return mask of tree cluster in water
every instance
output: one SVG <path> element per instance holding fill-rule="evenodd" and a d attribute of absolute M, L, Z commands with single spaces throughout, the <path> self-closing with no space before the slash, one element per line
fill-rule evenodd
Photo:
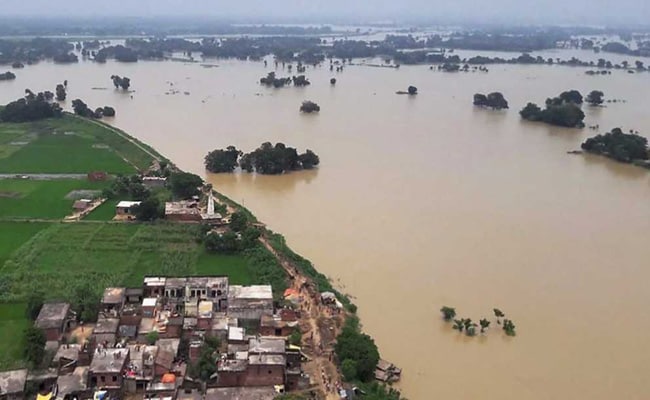
<path fill-rule="evenodd" d="M 77 99 L 72 101 L 72 106 L 75 114 L 84 117 L 89 118 L 100 119 L 105 116 L 108 117 L 115 117 L 115 112 L 114 108 L 109 106 L 99 107 L 94 110 L 88 107 L 86 103 L 79 99 Z"/>
<path fill-rule="evenodd" d="M 301 105 L 300 110 L 301 112 L 306 113 L 310 113 L 319 112 L 320 110 L 320 106 L 314 102 L 310 101 L 304 101 Z"/>
<path fill-rule="evenodd" d="M 116 89 L 120 88 L 124 90 L 128 90 L 130 86 L 130 78 L 126 77 L 121 77 L 117 75 L 113 75 L 112 74 L 111 79 Z"/>
<path fill-rule="evenodd" d="M 58 103 L 54 102 L 54 95 L 51 91 L 40 92 L 35 94 L 27 88 L 25 92 L 25 97 L 9 103 L 5 107 L 0 110 L 0 121 L 5 122 L 25 122 L 38 120 L 55 117 L 60 117 L 62 114 L 62 110 Z"/>
<path fill-rule="evenodd" d="M 491 321 L 485 318 L 480 319 L 478 324 L 474 322 L 471 318 L 464 318 L 456 319 L 457 314 L 455 308 L 446 306 L 443 306 L 440 311 L 445 322 L 453 322 L 452 328 L 460 332 L 464 331 L 467 336 L 476 336 L 478 327 L 481 330 L 477 333 L 485 334 L 486 330 L 491 326 Z M 502 326 L 503 331 L 509 336 L 516 336 L 515 326 L 512 320 L 508 319 L 505 319 L 505 314 L 499 309 L 495 308 L 493 311 L 498 325 Z"/>
<path fill-rule="evenodd" d="M 11 72 L 12 71 L 7 71 L 7 72 L 0 74 L 0 81 L 8 80 L 12 80 L 16 79 L 16 75 Z"/>
<path fill-rule="evenodd" d="M 282 143 L 277 143 L 273 145 L 269 142 L 265 142 L 257 149 L 249 153 L 244 154 L 233 146 L 230 146 L 225 149 L 219 149 L 212 151 L 205 156 L 204 163 L 207 170 L 214 173 L 233 172 L 238 165 L 243 171 L 252 172 L 256 172 L 262 174 L 281 174 L 285 172 L 294 171 L 304 169 L 311 169 L 318 165 L 320 161 L 318 156 L 310 150 L 306 150 L 305 153 L 299 154 L 295 148 L 288 147 Z"/>
<path fill-rule="evenodd" d="M 538 122 L 542 122 L 553 125 L 565 127 L 576 127 L 580 128 L 584 127 L 584 119 L 585 115 L 580 106 L 583 102 L 583 97 L 578 90 L 572 90 L 561 93 L 558 97 L 546 99 L 545 109 L 541 109 L 536 103 L 528 103 L 520 112 L 521 118 L 531 121 Z M 590 95 L 590 100 L 594 101 L 598 101 L 596 93 L 600 93 L 600 99 L 602 104 L 602 92 L 593 91 Z"/>
<path fill-rule="evenodd" d="M 644 137 L 632 132 L 628 134 L 624 133 L 620 128 L 615 128 L 609 133 L 593 137 L 586 140 L 581 146 L 583 150 L 593 153 L 603 155 L 618 161 L 628 163 L 635 163 L 646 167 L 650 167 L 647 162 L 650 157 L 648 146 L 648 140 Z"/>
<path fill-rule="evenodd" d="M 276 77 L 275 71 L 274 73 L 273 71 L 268 73 L 266 77 L 262 77 L 260 80 L 260 84 L 267 86 L 271 86 L 275 88 L 280 88 L 292 84 L 297 87 L 302 87 L 307 86 L 311 84 L 309 80 L 303 75 L 281 78 Z"/>
<path fill-rule="evenodd" d="M 508 109 L 508 103 L 501 92 L 493 92 L 486 95 L 480 93 L 474 94 L 473 105 L 478 106 L 499 110 L 504 109 Z"/>

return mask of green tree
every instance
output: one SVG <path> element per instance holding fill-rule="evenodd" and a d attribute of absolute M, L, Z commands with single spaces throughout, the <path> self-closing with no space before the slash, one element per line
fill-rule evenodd
<path fill-rule="evenodd" d="M 26 311 L 26 315 L 30 320 L 35 321 L 39 314 L 44 302 L 44 296 L 42 292 L 38 291 L 31 291 L 28 296 Z"/>
<path fill-rule="evenodd" d="M 481 334 L 485 333 L 486 329 L 488 329 L 489 325 L 490 325 L 490 321 L 484 318 L 479 321 L 479 323 L 481 328 L 480 330 Z"/>
<path fill-rule="evenodd" d="M 241 239 L 242 247 L 245 249 L 251 248 L 257 245 L 259 237 L 261 236 L 261 232 L 258 228 L 253 226 L 248 226 L 250 227 L 245 228 L 241 235 Z"/>
<path fill-rule="evenodd" d="M 37 368 L 41 363 L 45 354 L 45 348 L 46 340 L 44 332 L 34 326 L 29 326 L 25 331 L 23 336 L 24 344 L 24 351 L 25 359 L 31 364 L 33 368 Z"/>
<path fill-rule="evenodd" d="M 163 207 L 160 201 L 156 196 L 150 196 L 145 199 L 141 201 L 141 203 L 133 208 L 133 213 L 137 220 L 142 221 L 153 221 L 160 218 L 164 217 L 164 212 Z"/>
<path fill-rule="evenodd" d="M 153 345 L 158 341 L 159 337 L 159 333 L 156 331 L 151 331 L 153 332 L 149 332 L 146 336 L 147 343 L 150 345 Z"/>
<path fill-rule="evenodd" d="M 308 113 L 319 112 L 320 110 L 320 106 L 314 102 L 310 101 L 304 101 L 301 105 L 300 107 L 300 111 L 304 113 Z"/>
<path fill-rule="evenodd" d="M 205 167 L 209 172 L 216 173 L 230 173 L 236 168 L 238 160 L 242 153 L 233 146 L 230 146 L 225 149 L 218 149 L 212 151 L 205 156 L 204 163 Z"/>
<path fill-rule="evenodd" d="M 368 381 L 372 379 L 379 359 L 379 353 L 373 339 L 369 336 L 358 331 L 358 328 L 346 322 L 347 324 L 337 338 L 337 342 L 335 346 L 335 352 L 340 360 L 344 360 L 348 359 L 356 362 L 357 378 L 362 381 Z"/>
<path fill-rule="evenodd" d="M 302 342 L 302 334 L 299 329 L 295 329 L 289 337 L 289 343 L 293 345 L 300 346 Z"/>
<path fill-rule="evenodd" d="M 212 233 L 208 234 L 204 240 L 204 244 L 207 251 L 212 253 L 216 253 L 229 254 L 238 252 L 240 249 L 240 243 L 236 233 L 232 232 L 226 232 L 222 234 L 216 233 Z"/>
<path fill-rule="evenodd" d="M 440 310 L 443 316 L 443 319 L 448 322 L 455 318 L 456 314 L 456 312 L 455 308 L 449 307 L 447 306 L 443 306 Z"/>
<path fill-rule="evenodd" d="M 587 95 L 586 99 L 585 99 L 587 103 L 593 106 L 601 105 L 604 101 L 603 97 L 604 93 L 602 91 L 594 90 Z"/>
<path fill-rule="evenodd" d="M 341 364 L 341 370 L 344 380 L 349 382 L 355 380 L 357 376 L 357 364 L 355 360 L 349 359 L 344 359 Z"/>
<path fill-rule="evenodd" d="M 503 323 L 503 329 L 508 336 L 514 336 L 516 335 L 514 323 L 510 320 L 509 319 L 505 319 Z"/>
<path fill-rule="evenodd" d="M 452 327 L 454 329 L 460 331 L 458 332 L 462 332 L 464 328 L 464 319 L 454 319 L 454 323 Z"/>
<path fill-rule="evenodd" d="M 244 230 L 248 224 L 248 219 L 245 213 L 244 213 L 240 211 L 235 211 L 231 216 L 230 228 L 234 231 L 236 232 L 240 232 Z"/>
<path fill-rule="evenodd" d="M 175 172 L 177 173 L 172 173 L 169 179 L 171 191 L 174 197 L 181 199 L 187 199 L 200 193 L 200 188 L 203 184 L 203 180 L 197 175 L 185 172 Z"/>
<path fill-rule="evenodd" d="M 307 149 L 305 153 L 299 155 L 299 161 L 303 169 L 312 169 L 320 163 L 319 157 L 312 151 L 308 149 Z"/>

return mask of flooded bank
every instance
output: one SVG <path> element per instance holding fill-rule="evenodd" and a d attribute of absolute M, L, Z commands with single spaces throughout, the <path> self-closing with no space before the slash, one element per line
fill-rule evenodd
<path fill-rule="evenodd" d="M 650 217 L 650 173 L 592 155 L 567 155 L 595 131 L 569 130 L 521 121 L 517 112 L 530 100 L 539 104 L 567 89 L 602 90 L 606 97 L 627 100 L 601 108 L 584 107 L 587 125 L 598 124 L 603 132 L 617 126 L 650 134 L 646 95 L 650 90 L 650 74 L 613 71 L 611 76 L 589 77 L 584 69 L 554 66 L 491 66 L 489 73 L 445 74 L 422 66 L 394 69 L 350 67 L 338 75 L 325 67 L 306 70 L 312 85 L 305 88 L 268 89 L 257 84 L 267 71 L 260 62 L 219 61 L 217 69 L 179 62 L 155 62 L 60 65 L 44 63 L 18 71 L 16 81 L 0 83 L 0 101 L 4 103 L 23 95 L 24 89 L 51 90 L 66 78 L 69 82 L 67 106 L 77 97 L 94 107 L 111 105 L 118 115 L 110 122 L 160 151 L 183 168 L 203 174 L 202 161 L 207 151 L 233 144 L 247 152 L 268 140 L 319 153 L 320 169 L 274 177 L 240 174 L 207 176 L 217 189 L 250 209 L 272 229 L 285 235 L 292 248 L 306 257 L 355 299 L 365 330 L 373 336 L 385 357 L 404 369 L 400 386 L 410 400 L 438 397 L 520 399 L 576 398 L 609 399 L 614 398 L 641 399 L 650 389 L 644 370 L 650 359 L 645 347 L 645 333 L 650 327 L 648 280 Z M 494 327 L 486 337 L 466 338 L 441 321 L 438 310 L 443 305 L 455 306 L 461 315 L 477 320 L 498 307 L 517 323 L 517 337 L 506 337 Z M 509 101 L 511 110 L 494 112 L 471 107 L 473 93 L 501 91 Z M 131 77 L 133 94 L 91 88 L 110 87 L 110 74 Z M 302 100 L 313 100 L 322 107 L 319 115 L 301 115 L 298 110 Z M 420 93 L 412 97 L 393 94 L 413 84 Z M 329 84 L 330 77 L 337 77 L 336 87 Z M 165 95 L 173 89 L 180 94 Z"/>

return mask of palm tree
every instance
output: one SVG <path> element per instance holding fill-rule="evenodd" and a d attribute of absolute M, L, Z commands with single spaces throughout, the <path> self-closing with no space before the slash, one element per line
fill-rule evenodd
<path fill-rule="evenodd" d="M 452 320 L 456 315 L 456 313 L 455 308 L 450 307 L 446 306 L 443 306 L 440 310 L 443 315 L 443 319 L 448 322 Z"/>
<path fill-rule="evenodd" d="M 481 327 L 480 332 L 481 334 L 485 333 L 485 330 L 489 327 L 490 323 L 490 321 L 484 318 L 480 320 L 479 323 Z"/>
<path fill-rule="evenodd" d="M 505 331 L 506 335 L 510 336 L 514 336 L 516 335 L 514 323 L 510 320 L 505 318 L 503 326 L 503 330 Z"/>
<path fill-rule="evenodd" d="M 505 314 L 500 310 L 496 308 L 493 309 L 494 314 L 497 319 L 497 324 L 501 324 L 499 318 L 501 318 L 505 317 Z"/>
<path fill-rule="evenodd" d="M 471 337 L 476 335 L 476 327 L 478 326 L 477 324 L 472 322 L 472 323 L 469 324 L 469 327 L 466 327 L 466 335 Z"/>
<path fill-rule="evenodd" d="M 470 317 L 465 319 L 463 319 L 463 322 L 465 330 L 469 329 L 472 326 L 473 322 Z"/>
<path fill-rule="evenodd" d="M 459 331 L 461 333 L 464 327 L 464 321 L 463 319 L 457 320 L 459 319 L 454 319 L 454 325 L 451 327 L 454 329 Z"/>

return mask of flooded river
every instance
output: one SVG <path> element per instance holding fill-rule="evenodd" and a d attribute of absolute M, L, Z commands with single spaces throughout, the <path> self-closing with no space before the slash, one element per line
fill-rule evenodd
<path fill-rule="evenodd" d="M 586 77 L 584 69 L 554 66 L 491 66 L 489 73 L 444 74 L 419 66 L 390 69 L 351 66 L 338 75 L 325 67 L 306 70 L 312 85 L 306 88 L 267 89 L 256 84 L 267 71 L 261 63 L 220 60 L 218 69 L 176 62 L 155 62 L 60 65 L 44 63 L 17 71 L 18 80 L 0 83 L 0 101 L 6 102 L 22 95 L 24 89 L 50 90 L 66 78 L 69 82 L 68 102 L 80 97 L 92 106 L 113 105 L 118 114 L 112 123 L 155 147 L 183 168 L 203 175 L 202 160 L 207 151 L 233 144 L 248 152 L 266 140 L 317 151 L 323 163 L 318 170 L 281 176 L 215 175 L 206 177 L 219 190 L 246 206 L 274 230 L 284 234 L 293 249 L 310 259 L 358 304 L 364 329 L 374 337 L 384 357 L 405 369 L 401 388 L 409 399 L 451 398 L 460 399 L 646 399 L 650 394 L 648 337 L 650 294 L 650 172 L 593 156 L 567 155 L 594 131 L 561 129 L 522 121 L 517 112 L 530 100 L 538 103 L 567 89 L 604 90 L 606 97 L 627 100 L 601 108 L 585 108 L 587 124 L 599 124 L 602 132 L 618 126 L 650 134 L 648 103 L 650 75 L 614 71 L 611 76 Z M 438 310 L 443 305 L 455 306 L 462 317 L 490 317 L 492 308 L 500 308 L 516 323 L 518 336 L 508 339 L 496 326 L 486 337 L 466 338 L 441 321 Z M 493 112 L 474 108 L 471 103 L 474 92 L 502 91 L 512 106 L 509 111 Z M 132 78 L 133 97 L 113 90 L 109 77 L 114 73 Z M 319 115 L 302 115 L 297 111 L 303 100 L 314 100 L 323 108 Z M 393 94 L 413 84 L 421 93 L 412 97 Z M 339 79 L 335 87 L 328 84 L 331 76 Z M 165 95 L 172 88 L 180 93 Z"/>

